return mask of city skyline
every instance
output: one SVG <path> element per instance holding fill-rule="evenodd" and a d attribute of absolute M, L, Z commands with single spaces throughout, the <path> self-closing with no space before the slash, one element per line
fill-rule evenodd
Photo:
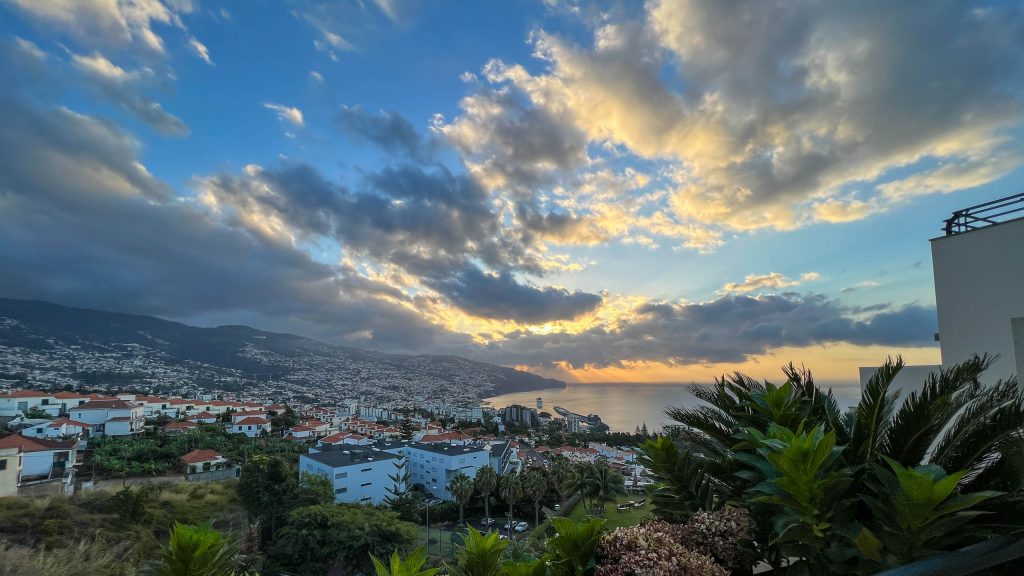
<path fill-rule="evenodd" d="M 1021 58 L 1024 36 L 1023 8 L 1011 3 L 580 3 L 245 2 L 150 1 L 137 3 L 7 1 L 0 6 L 0 70 L 13 81 L 0 88 L 0 268 L 0 296 L 164 317 L 196 325 L 241 324 L 387 352 L 453 354 L 573 381 L 701 381 L 734 370 L 775 378 L 783 362 L 803 363 L 828 382 L 854 382 L 858 366 L 876 365 L 897 352 L 913 365 L 939 363 L 929 241 L 953 210 L 1021 191 Z"/>

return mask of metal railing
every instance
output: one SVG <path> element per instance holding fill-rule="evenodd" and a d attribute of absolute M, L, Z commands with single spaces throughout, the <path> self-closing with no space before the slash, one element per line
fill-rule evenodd
<path fill-rule="evenodd" d="M 943 230 L 946 236 L 954 235 L 974 230 L 1013 219 L 1017 217 L 1024 217 L 1024 193 L 1021 193 L 955 211 L 950 218 L 945 220 Z M 1006 217 L 1020 213 L 1020 216 Z"/>
<path fill-rule="evenodd" d="M 965 576 L 973 574 L 991 574 L 994 568 L 998 574 L 1019 574 L 1018 570 L 1024 565 L 1024 539 L 1019 536 L 1005 536 L 985 541 L 953 552 L 947 553 L 879 573 L 874 576 Z"/>

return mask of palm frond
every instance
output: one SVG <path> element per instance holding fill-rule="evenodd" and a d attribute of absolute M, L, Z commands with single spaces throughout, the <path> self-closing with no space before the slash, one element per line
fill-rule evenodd
<path fill-rule="evenodd" d="M 855 464 L 867 464 L 873 460 L 880 446 L 888 428 L 898 394 L 888 392 L 892 381 L 904 366 L 904 362 L 900 356 L 895 359 L 890 357 L 870 378 L 864 389 L 854 417 L 850 441 L 847 447 L 848 460 Z"/>
<path fill-rule="evenodd" d="M 883 453 L 905 466 L 915 466 L 923 462 L 930 449 L 934 446 L 941 432 L 946 429 L 952 420 L 979 392 L 979 377 L 992 362 L 985 357 L 975 356 L 969 360 L 930 374 L 922 388 L 910 393 L 894 415 L 883 442 Z"/>

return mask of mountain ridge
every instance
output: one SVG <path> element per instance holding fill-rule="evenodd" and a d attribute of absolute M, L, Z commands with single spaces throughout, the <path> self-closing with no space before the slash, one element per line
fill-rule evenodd
<path fill-rule="evenodd" d="M 450 355 L 396 354 L 330 344 L 300 335 L 267 331 L 240 324 L 199 327 L 153 316 L 66 306 L 46 301 L 0 298 L 0 375 L 20 374 L 32 366 L 28 356 L 46 365 L 46 352 L 55 356 L 48 370 L 57 384 L 73 384 L 74 379 L 89 381 L 80 374 L 108 373 L 123 374 L 130 369 L 140 369 L 150 377 L 138 377 L 144 383 L 152 383 L 156 373 L 175 373 L 180 385 L 190 369 L 208 389 L 218 388 L 208 380 L 225 384 L 222 389 L 239 390 L 258 383 L 258 374 L 277 374 L 277 385 L 291 384 L 315 396 L 336 388 L 355 397 L 373 395 L 373 383 L 413 393 L 417 384 L 444 388 L 443 395 L 461 391 L 478 399 L 503 393 L 564 387 L 566 383 L 527 372 Z M 31 373 L 40 381 L 39 369 Z"/>

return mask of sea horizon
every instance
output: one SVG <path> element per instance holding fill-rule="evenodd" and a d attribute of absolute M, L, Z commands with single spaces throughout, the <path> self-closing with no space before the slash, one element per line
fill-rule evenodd
<path fill-rule="evenodd" d="M 536 398 L 541 398 L 543 403 L 542 411 L 553 413 L 553 407 L 560 406 L 580 414 L 598 414 L 613 432 L 633 432 L 637 427 L 645 424 L 650 431 L 655 431 L 672 422 L 664 412 L 667 407 L 692 407 L 701 402 L 685 388 L 691 385 L 712 385 L 697 383 L 635 383 L 627 382 L 575 383 L 567 382 L 565 388 L 553 388 L 504 394 L 482 399 L 496 408 L 517 404 L 536 408 Z M 830 386 L 843 410 L 855 405 L 860 395 L 860 387 L 856 383 Z"/>

